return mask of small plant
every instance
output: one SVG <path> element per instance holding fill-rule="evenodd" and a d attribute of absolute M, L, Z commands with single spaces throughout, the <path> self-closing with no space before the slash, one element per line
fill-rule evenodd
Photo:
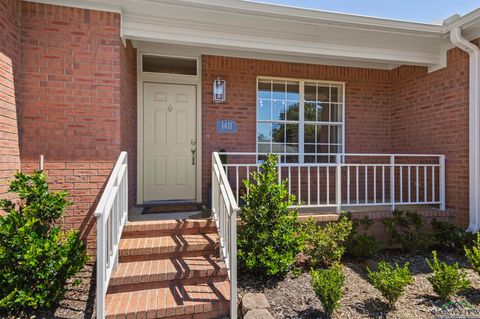
<path fill-rule="evenodd" d="M 439 262 L 437 258 L 437 252 L 433 250 L 433 261 L 426 259 L 426 261 L 433 273 L 434 274 L 427 278 L 431 284 L 434 291 L 441 299 L 448 300 L 459 292 L 469 288 L 470 282 L 465 271 L 459 268 L 458 262 L 453 265 L 448 265 L 444 262 Z"/>
<path fill-rule="evenodd" d="M 37 171 L 32 175 L 26 175 L 20 172 L 15 175 L 15 179 L 10 184 L 9 192 L 16 193 L 19 199 L 14 202 L 6 199 L 0 200 L 0 207 L 6 211 L 6 215 L 0 217 L 0 309 L 7 311 L 16 311 L 22 309 L 33 309 L 51 307 L 64 294 L 67 280 L 76 274 L 84 265 L 86 261 L 85 248 L 76 231 L 63 232 L 55 224 L 63 215 L 69 203 L 66 198 L 67 192 L 49 192 L 45 176 L 41 171 Z"/>
<path fill-rule="evenodd" d="M 480 274 L 480 233 L 477 233 L 476 238 L 474 242 L 474 244 L 471 249 L 470 249 L 465 246 L 464 249 L 466 257 L 474 270 L 478 273 Z"/>
<path fill-rule="evenodd" d="M 269 155 L 266 160 L 260 167 L 259 172 L 253 172 L 253 183 L 245 179 L 244 184 L 249 189 L 249 193 L 243 197 L 244 203 L 241 213 L 242 225 L 238 233 L 238 258 L 240 265 L 249 271 L 263 275 L 272 276 L 284 275 L 292 266 L 301 246 L 301 239 L 298 235 L 297 212 L 288 208 L 293 202 L 294 198 L 289 196 L 285 180 L 279 184 L 276 168 L 277 160 L 276 155 Z"/>
<path fill-rule="evenodd" d="M 314 267 L 321 266 L 328 267 L 334 264 L 339 263 L 345 252 L 345 242 L 348 238 L 352 229 L 352 221 L 345 217 L 341 217 L 339 221 L 329 223 L 323 227 L 318 225 L 317 224 L 315 218 L 310 218 L 301 225 L 301 232 L 304 243 L 303 251 L 307 257 L 309 264 Z"/>
<path fill-rule="evenodd" d="M 383 221 L 386 231 L 389 236 L 389 240 L 390 244 L 395 245 L 399 244 L 404 252 L 413 252 L 417 250 L 424 250 L 431 246 L 432 240 L 431 236 L 424 228 L 424 223 L 420 215 L 415 212 L 395 210 L 392 214 L 392 218 L 385 218 Z"/>
<path fill-rule="evenodd" d="M 378 265 L 377 271 L 371 271 L 368 267 L 367 269 L 369 278 L 374 287 L 380 291 L 382 295 L 386 298 L 391 309 L 395 308 L 396 302 L 404 292 L 407 285 L 411 283 L 413 279 L 408 268 L 409 263 L 407 261 L 401 268 L 397 263 L 394 267 L 382 260 Z"/>
<path fill-rule="evenodd" d="M 440 221 L 434 218 L 431 222 L 434 238 L 434 247 L 435 247 L 444 251 L 457 252 L 457 253 L 462 252 L 465 245 L 469 246 L 474 240 L 474 235 L 455 225 L 446 221 Z"/>
<path fill-rule="evenodd" d="M 311 284 L 317 297 L 321 302 L 325 312 L 328 317 L 331 317 L 334 311 L 340 308 L 340 301 L 343 296 L 343 290 L 345 278 L 341 264 L 337 264 L 328 269 L 312 270 L 311 273 Z"/>
<path fill-rule="evenodd" d="M 374 236 L 368 235 L 368 230 L 372 227 L 373 221 L 367 217 L 363 219 L 359 220 L 354 220 L 351 213 L 348 213 L 343 215 L 352 221 L 352 230 L 346 242 L 346 253 L 351 256 L 357 259 L 364 260 L 372 258 L 376 256 L 381 247 L 380 243 Z M 361 232 L 358 231 L 361 227 Z"/>

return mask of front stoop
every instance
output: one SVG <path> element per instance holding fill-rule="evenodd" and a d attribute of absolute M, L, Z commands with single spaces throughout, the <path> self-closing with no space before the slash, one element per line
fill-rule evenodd
<path fill-rule="evenodd" d="M 201 220 L 172 220 L 128 223 L 124 229 L 119 247 L 119 263 L 116 271 L 112 274 L 106 298 L 106 318 L 110 319 L 185 318 L 195 318 L 202 319 L 227 317 L 229 313 L 230 301 L 230 287 L 224 262 L 218 256 L 219 238 L 213 221 L 206 219 Z"/>

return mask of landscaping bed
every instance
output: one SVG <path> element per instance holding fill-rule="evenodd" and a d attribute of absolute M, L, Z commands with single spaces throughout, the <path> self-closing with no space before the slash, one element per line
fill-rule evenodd
<path fill-rule="evenodd" d="M 26 311 L 13 315 L 4 316 L 0 312 L 0 318 L 11 319 L 49 319 L 56 318 L 61 319 L 90 319 L 95 318 L 95 295 L 96 293 L 94 263 L 88 262 L 78 274 L 69 280 L 68 285 L 68 289 L 62 298 L 56 306 L 50 309 L 34 311 Z M 79 281 L 78 285 L 72 284 L 76 281 Z"/>
<path fill-rule="evenodd" d="M 432 257 L 425 253 L 420 254 L 406 255 L 390 251 L 380 253 L 375 259 L 364 262 L 347 259 L 344 264 L 345 284 L 344 295 L 341 301 L 341 308 L 334 314 L 333 318 L 433 318 L 448 314 L 452 315 L 465 315 L 464 310 L 480 308 L 480 276 L 471 269 L 467 268 L 468 277 L 471 281 L 471 287 L 465 292 L 458 295 L 449 303 L 440 300 L 433 291 L 426 277 L 432 273 L 424 259 Z M 240 273 L 238 282 L 240 299 L 246 292 L 261 292 L 265 294 L 270 304 L 272 315 L 276 318 L 324 318 L 323 308 L 316 296 L 310 283 L 311 277 L 307 271 L 297 276 L 291 272 L 283 279 L 279 281 L 271 279 L 263 279 Z M 405 294 L 399 299 L 396 310 L 389 310 L 387 302 L 368 280 L 366 267 L 374 268 L 380 259 L 392 263 L 398 262 L 402 266 L 407 260 L 410 264 L 409 268 L 414 280 L 407 288 Z M 439 257 L 449 264 L 458 262 L 461 267 L 469 267 L 467 260 L 463 257 L 452 253 L 439 253 Z M 480 318 L 480 311 L 477 315 L 471 311 L 468 318 Z"/>

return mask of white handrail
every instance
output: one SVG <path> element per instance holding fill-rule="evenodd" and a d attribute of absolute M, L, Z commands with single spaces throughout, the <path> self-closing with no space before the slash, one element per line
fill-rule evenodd
<path fill-rule="evenodd" d="M 128 218 L 128 165 L 127 152 L 121 152 L 109 178 L 95 211 L 95 215 L 97 219 L 97 300 L 97 319 L 105 319 L 105 298 L 111 274 L 115 269 L 118 263 L 118 246 L 121 236 L 123 228 Z"/>
<path fill-rule="evenodd" d="M 231 288 L 230 293 L 230 318 L 236 319 L 237 317 L 237 236 L 237 215 L 239 208 L 233 194 L 227 177 L 224 170 L 218 152 L 212 153 L 212 212 L 220 237 L 220 255 L 226 265 Z"/>

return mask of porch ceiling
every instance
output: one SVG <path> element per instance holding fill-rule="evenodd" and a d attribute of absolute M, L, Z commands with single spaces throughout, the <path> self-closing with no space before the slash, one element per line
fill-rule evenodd
<path fill-rule="evenodd" d="M 237 52 L 251 52 L 260 54 L 315 59 L 322 64 L 324 60 L 351 63 L 371 64 L 370 67 L 390 69 L 403 64 L 429 66 L 432 70 L 441 67 L 445 60 L 444 53 L 452 47 L 448 35 L 451 25 L 464 25 L 464 35 L 471 39 L 480 36 L 479 22 L 480 10 L 476 10 L 462 17 L 456 16 L 449 19 L 442 25 L 427 24 L 368 17 L 264 4 L 238 0 L 83 0 L 61 1 L 63 5 L 90 7 L 102 10 L 117 11 L 122 14 L 122 34 L 124 38 L 140 41 L 165 43 Z M 38 2 L 54 3 L 54 0 L 42 0 Z"/>

